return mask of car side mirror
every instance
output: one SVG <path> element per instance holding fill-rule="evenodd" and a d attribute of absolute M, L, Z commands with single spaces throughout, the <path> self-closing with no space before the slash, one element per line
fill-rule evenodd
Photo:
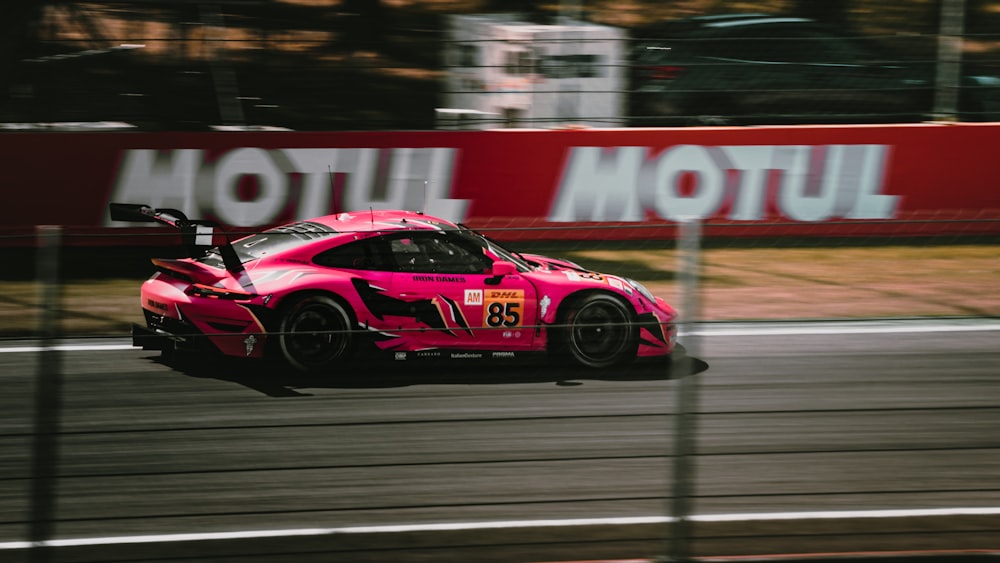
<path fill-rule="evenodd" d="M 513 262 L 505 261 L 497 261 L 492 264 L 491 273 L 492 277 L 486 279 L 485 283 L 493 285 L 499 284 L 502 279 L 507 275 L 518 273 L 517 266 Z"/>
<path fill-rule="evenodd" d="M 517 273 L 517 266 L 513 262 L 505 261 L 497 261 L 493 263 L 492 270 L 492 274 L 495 276 L 504 276 Z"/>

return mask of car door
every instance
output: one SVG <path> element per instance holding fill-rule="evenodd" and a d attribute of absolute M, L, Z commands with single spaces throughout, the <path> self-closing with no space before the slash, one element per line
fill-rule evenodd
<path fill-rule="evenodd" d="M 493 258 L 485 253 L 483 248 L 456 233 L 445 231 L 395 233 L 386 237 L 396 268 L 392 277 L 391 292 L 395 298 L 408 302 L 413 313 L 414 330 L 406 337 L 424 348 L 442 348 L 490 350 L 526 350 L 531 348 L 537 323 L 537 296 L 533 285 L 518 272 L 502 275 L 493 275 Z"/>

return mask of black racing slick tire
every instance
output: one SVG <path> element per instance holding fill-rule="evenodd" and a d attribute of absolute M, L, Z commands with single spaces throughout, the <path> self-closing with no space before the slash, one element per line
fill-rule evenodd
<path fill-rule="evenodd" d="M 622 300 L 611 295 L 600 293 L 594 293 L 582 297 L 569 304 L 561 320 L 557 340 L 557 348 L 561 356 L 567 357 L 579 366 L 594 369 L 602 369 L 625 364 L 635 360 L 638 344 L 638 328 L 634 321 L 634 314 Z"/>
<path fill-rule="evenodd" d="M 331 375 L 349 359 L 354 349 L 353 323 L 352 316 L 346 307 L 330 295 L 312 294 L 295 300 L 283 309 L 279 329 L 279 346 L 284 360 L 291 366 L 301 372 L 314 375 Z"/>

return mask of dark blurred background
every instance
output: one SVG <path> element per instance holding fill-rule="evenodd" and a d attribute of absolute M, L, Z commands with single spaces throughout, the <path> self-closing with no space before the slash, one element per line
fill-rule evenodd
<path fill-rule="evenodd" d="M 544 24 L 566 14 L 591 22 L 624 29 L 630 42 L 654 31 L 659 23 L 699 15 L 753 12 L 809 17 L 846 36 L 864 36 L 891 65 L 920 64 L 930 68 L 941 61 L 940 39 L 945 9 L 960 10 L 961 36 L 956 39 L 962 76 L 1000 77 L 1000 0 L 772 0 L 768 1 L 702 0 L 455 1 L 441 0 L 233 0 L 198 1 L 116 0 L 96 2 L 5 0 L 0 5 L 0 123 L 5 129 L 44 128 L 52 124 L 118 122 L 142 130 L 204 130 L 213 126 L 286 128 L 297 130 L 407 130 L 436 128 L 435 108 L 444 106 L 448 15 L 519 11 L 524 19 Z M 628 125 L 658 125 L 656 105 L 644 106 L 634 96 L 640 88 L 630 67 L 622 92 Z M 882 116 L 862 108 L 844 113 L 832 121 L 903 121 L 936 117 L 929 97 L 915 115 Z M 957 120 L 993 120 L 985 105 L 977 105 L 950 117 Z M 962 82 L 965 94 L 992 96 L 993 82 Z M 781 107 L 756 113 L 758 122 L 781 121 Z M 797 109 L 789 112 L 790 121 L 809 122 L 813 119 Z M 622 64 L 634 67 L 633 50 Z M 709 88 L 732 89 L 718 82 Z"/>

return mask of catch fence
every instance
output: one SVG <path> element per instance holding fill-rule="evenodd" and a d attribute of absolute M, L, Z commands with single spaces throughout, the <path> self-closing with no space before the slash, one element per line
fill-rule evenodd
<path fill-rule="evenodd" d="M 544 368 L 364 369 L 340 382 L 316 382 L 235 362 L 174 363 L 128 346 L 128 323 L 140 322 L 138 290 L 151 265 L 131 250 L 124 253 L 134 264 L 114 280 L 95 273 L 102 261 L 121 262 L 113 247 L 86 250 L 52 227 L 38 229 L 33 278 L 6 280 L 3 354 L 7 416 L 0 437 L 8 470 L 2 482 L 4 558 L 49 561 L 183 560 L 211 558 L 386 561 L 432 556 L 440 560 L 527 561 L 575 557 L 642 557 L 667 552 L 675 558 L 784 552 L 948 550 L 955 556 L 996 548 L 999 445 L 985 429 L 997 426 L 995 352 L 988 344 L 998 329 L 996 241 L 987 235 L 858 239 L 700 239 L 692 234 L 659 241 L 602 241 L 601 231 L 580 229 L 573 240 L 525 243 L 531 251 L 570 258 L 586 267 L 633 277 L 684 311 L 682 368 L 586 373 Z M 903 335 L 902 339 L 878 340 L 878 334 Z"/>

